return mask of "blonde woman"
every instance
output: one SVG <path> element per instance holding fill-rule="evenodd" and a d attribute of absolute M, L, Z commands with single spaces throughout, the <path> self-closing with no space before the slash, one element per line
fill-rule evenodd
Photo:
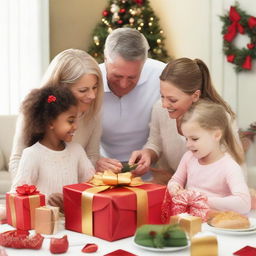
<path fill-rule="evenodd" d="M 74 49 L 67 49 L 57 55 L 50 64 L 42 80 L 42 86 L 61 86 L 70 88 L 74 95 L 78 101 L 78 107 L 79 111 L 78 118 L 78 128 L 72 140 L 81 144 L 93 165 L 95 164 L 99 157 L 99 149 L 101 129 L 100 116 L 100 112 L 102 101 L 103 89 L 101 72 L 96 61 L 88 54 L 82 50 Z M 23 149 L 27 147 L 24 138 L 24 124 L 26 117 L 21 113 L 18 117 L 12 150 L 9 165 L 9 170 L 11 173 L 13 179 L 17 172 Z"/>

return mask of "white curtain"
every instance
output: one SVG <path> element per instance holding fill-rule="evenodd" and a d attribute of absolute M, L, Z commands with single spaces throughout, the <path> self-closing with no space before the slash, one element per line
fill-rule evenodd
<path fill-rule="evenodd" d="M 48 0 L 0 0 L 0 114 L 17 114 L 19 109 L 20 104 L 24 97 L 31 89 L 39 86 L 42 75 L 49 62 L 49 4 Z"/>

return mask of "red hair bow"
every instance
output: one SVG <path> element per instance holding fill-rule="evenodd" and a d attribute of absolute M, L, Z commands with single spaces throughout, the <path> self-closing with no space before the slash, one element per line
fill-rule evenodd
<path fill-rule="evenodd" d="M 47 101 L 49 103 L 55 102 L 56 101 L 56 97 L 52 95 L 49 95 Z"/>

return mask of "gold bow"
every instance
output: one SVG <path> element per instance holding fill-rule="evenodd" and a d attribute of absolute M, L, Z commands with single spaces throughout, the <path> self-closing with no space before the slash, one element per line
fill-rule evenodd
<path fill-rule="evenodd" d="M 109 170 L 102 173 L 96 173 L 90 183 L 94 185 L 94 187 L 91 187 L 82 192 L 81 204 L 82 216 L 82 232 L 89 235 L 93 235 L 93 198 L 94 194 L 113 188 L 117 186 L 123 186 L 128 189 L 133 191 L 136 195 L 137 201 L 137 225 L 138 227 L 146 223 L 148 219 L 148 200 L 147 193 L 144 189 L 136 188 L 134 187 L 144 184 L 140 177 L 133 177 L 131 173 L 127 172 L 128 173 L 122 173 L 116 174 Z"/>
<path fill-rule="evenodd" d="M 140 177 L 133 177 L 132 173 L 128 172 L 124 173 L 119 173 L 117 174 L 109 170 L 105 171 L 103 172 L 105 173 L 99 172 L 97 172 L 94 176 L 90 183 L 96 186 L 102 186 L 106 185 L 111 186 L 125 185 L 130 186 L 138 186 L 144 184 Z"/>

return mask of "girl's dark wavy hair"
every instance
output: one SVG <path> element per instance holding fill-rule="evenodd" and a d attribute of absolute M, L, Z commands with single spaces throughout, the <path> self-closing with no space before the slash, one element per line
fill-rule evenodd
<path fill-rule="evenodd" d="M 32 145 L 43 138 L 47 127 L 51 121 L 56 119 L 60 114 L 68 110 L 72 106 L 76 106 L 77 102 L 76 98 L 68 88 L 61 86 L 48 86 L 37 89 L 33 89 L 27 96 L 23 102 L 21 106 L 21 111 L 24 117 L 24 130 L 23 128 L 25 146 L 27 147 Z M 56 97 L 56 101 L 48 103 L 48 98 L 51 94 Z"/>

